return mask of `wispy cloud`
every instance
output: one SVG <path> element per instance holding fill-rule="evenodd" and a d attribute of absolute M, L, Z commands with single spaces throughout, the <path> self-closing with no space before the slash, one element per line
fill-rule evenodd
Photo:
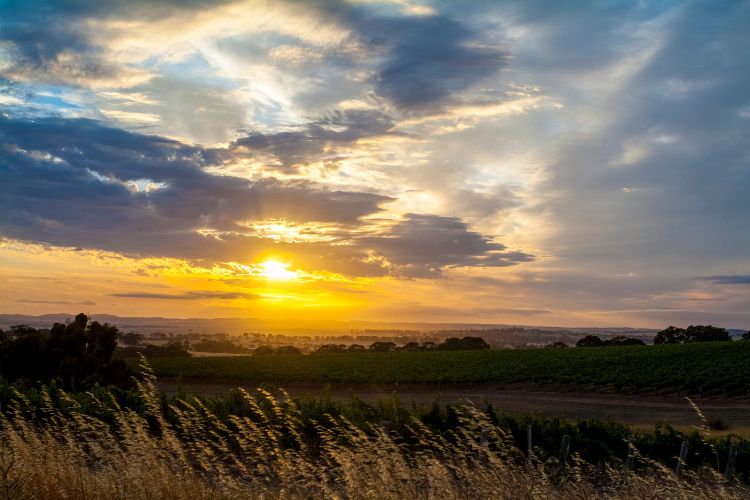
<path fill-rule="evenodd" d="M 77 301 L 51 300 L 45 300 L 23 299 L 18 299 L 14 302 L 25 304 L 34 304 L 57 305 L 85 305 L 92 306 L 97 304 L 92 301 Z"/>
<path fill-rule="evenodd" d="M 150 292 L 126 292 L 110 294 L 111 297 L 143 299 L 166 300 L 204 300 L 208 299 L 223 300 L 235 300 L 239 299 L 246 300 L 255 300 L 261 297 L 252 293 L 234 292 L 204 291 L 191 291 L 177 294 L 149 293 Z"/>
<path fill-rule="evenodd" d="M 750 275 L 720 275 L 716 276 L 707 276 L 694 278 L 698 280 L 708 281 L 716 284 L 727 285 L 750 285 Z"/>

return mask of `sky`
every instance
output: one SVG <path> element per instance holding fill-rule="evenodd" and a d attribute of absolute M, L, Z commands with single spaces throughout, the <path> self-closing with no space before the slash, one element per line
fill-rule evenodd
<path fill-rule="evenodd" d="M 228 317 L 655 327 L 698 323 L 750 329 L 750 21 L 750 1 L 589 1 L 412 2 L 408 0 L 298 1 L 110 0 L 0 1 L 0 313 L 36 314 L 81 311 L 125 316 Z"/>

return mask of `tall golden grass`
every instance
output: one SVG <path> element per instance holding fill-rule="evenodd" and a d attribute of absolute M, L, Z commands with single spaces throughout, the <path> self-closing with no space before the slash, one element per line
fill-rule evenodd
<path fill-rule="evenodd" d="M 660 464 L 649 463 L 648 472 L 637 475 L 614 467 L 595 468 L 572 456 L 569 465 L 528 461 L 500 428 L 493 427 L 480 412 L 465 407 L 461 426 L 451 440 L 435 434 L 415 419 L 412 426 L 413 441 L 400 442 L 378 427 L 367 433 L 343 419 L 318 426 L 315 440 L 306 430 L 292 401 L 265 393 L 242 395 L 253 414 L 252 418 L 233 416 L 223 422 L 197 401 L 184 401 L 172 408 L 178 417 L 168 422 L 162 410 L 154 376 L 149 371 L 138 386 L 147 411 L 140 413 L 118 407 L 114 401 L 99 401 L 106 418 L 96 418 L 77 410 L 75 401 L 67 397 L 64 413 L 45 395 L 42 411 L 29 412 L 30 403 L 18 392 L 13 406 L 0 419 L 0 499 L 212 499 L 235 498 L 448 499 L 603 498 L 747 498 L 750 493 L 745 487 L 729 483 L 716 471 L 688 472 L 681 478 Z M 482 429 L 489 430 L 489 444 L 480 443 L 477 438 Z"/>

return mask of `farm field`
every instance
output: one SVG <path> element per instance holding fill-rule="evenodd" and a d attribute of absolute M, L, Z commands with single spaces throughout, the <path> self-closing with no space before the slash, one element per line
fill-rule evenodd
<path fill-rule="evenodd" d="M 482 384 L 487 383 L 506 384 L 573 385 L 588 390 L 606 389 L 621 392 L 687 393 L 747 396 L 750 389 L 750 342 L 736 341 L 673 345 L 554 349 L 532 349 L 477 351 L 404 352 L 347 354 L 285 355 L 195 358 L 156 358 L 148 360 L 159 378 L 181 378 L 187 382 L 207 381 L 248 385 L 266 383 L 304 382 L 330 384 Z"/>

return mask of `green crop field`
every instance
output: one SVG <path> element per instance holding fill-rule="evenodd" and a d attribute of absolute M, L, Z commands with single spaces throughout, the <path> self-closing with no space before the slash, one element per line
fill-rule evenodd
<path fill-rule="evenodd" d="M 750 342 L 739 341 L 675 345 L 561 349 L 534 349 L 475 351 L 407 352 L 313 355 L 278 355 L 235 357 L 182 358 L 155 358 L 149 361 L 159 377 L 182 377 L 188 380 L 245 382 L 397 383 L 519 383 L 608 385 L 620 390 L 649 388 L 687 391 L 728 392 L 746 394 L 750 389 Z"/>

